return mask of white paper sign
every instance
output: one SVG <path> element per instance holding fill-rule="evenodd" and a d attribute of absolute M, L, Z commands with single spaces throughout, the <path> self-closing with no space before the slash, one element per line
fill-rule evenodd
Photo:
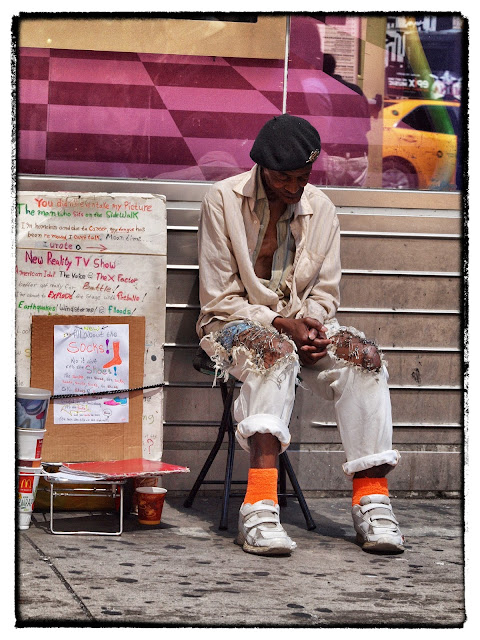
<path fill-rule="evenodd" d="M 129 324 L 116 324 L 112 325 L 54 325 L 54 395 L 75 395 L 125 389 L 129 389 Z M 63 400 L 54 404 L 54 424 L 99 423 L 116 423 L 127 422 L 129 414 L 128 401 L 128 394 L 110 394 L 105 396 L 83 397 Z"/>
<path fill-rule="evenodd" d="M 31 192 L 19 192 L 17 201 L 18 239 L 18 246 L 31 247 L 53 251 L 76 252 L 81 251 L 86 252 L 141 253 L 166 255 L 166 226 L 158 223 L 158 204 L 165 201 L 163 196 L 100 193 L 92 194 L 74 194 L 62 192 L 45 194 L 38 194 Z M 67 265 L 54 261 L 51 266 L 61 268 Z M 73 264 L 75 256 L 69 256 Z"/>

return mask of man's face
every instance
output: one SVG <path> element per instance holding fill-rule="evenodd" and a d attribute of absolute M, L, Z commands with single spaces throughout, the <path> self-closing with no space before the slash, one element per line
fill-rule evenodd
<path fill-rule="evenodd" d="M 264 181 L 264 185 L 267 196 L 270 201 L 279 200 L 286 204 L 293 204 L 299 202 L 303 192 L 304 188 L 308 182 L 312 167 L 310 165 L 304 168 L 288 171 L 275 171 L 264 168 L 262 169 Z"/>

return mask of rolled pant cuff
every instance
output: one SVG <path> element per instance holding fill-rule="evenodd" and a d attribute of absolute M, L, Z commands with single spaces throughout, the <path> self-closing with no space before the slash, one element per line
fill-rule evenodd
<path fill-rule="evenodd" d="M 373 454 L 347 462 L 342 465 L 344 473 L 349 476 L 353 476 L 355 472 L 363 471 L 370 468 L 384 464 L 388 464 L 395 467 L 399 461 L 401 456 L 397 450 L 387 450 L 380 453 Z"/>
<path fill-rule="evenodd" d="M 287 424 L 276 416 L 269 414 L 255 414 L 248 417 L 238 423 L 236 433 L 236 438 L 240 445 L 244 450 L 249 451 L 250 449 L 248 438 L 256 433 L 269 433 L 275 436 L 279 440 L 282 454 L 289 446 L 291 437 Z"/>

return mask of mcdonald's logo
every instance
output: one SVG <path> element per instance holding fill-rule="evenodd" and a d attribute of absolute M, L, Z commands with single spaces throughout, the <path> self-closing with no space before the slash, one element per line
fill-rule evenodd
<path fill-rule="evenodd" d="M 33 491 L 34 476 L 30 476 L 22 475 L 19 478 L 19 492 L 22 493 L 32 493 Z"/>

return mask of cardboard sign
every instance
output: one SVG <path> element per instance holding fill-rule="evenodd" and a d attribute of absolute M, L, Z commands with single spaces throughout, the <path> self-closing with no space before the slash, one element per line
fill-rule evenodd
<path fill-rule="evenodd" d="M 142 424 L 143 390 L 129 392 L 129 421 L 125 423 L 54 424 L 55 407 L 50 405 L 47 417 L 42 456 L 43 460 L 68 462 L 117 460 L 142 457 Z M 32 316 L 32 346 L 31 383 L 33 387 L 54 389 L 54 327 L 62 325 L 83 325 L 87 323 L 108 325 L 121 324 L 128 324 L 130 337 L 129 352 L 129 388 L 138 388 L 143 386 L 143 369 L 145 342 L 145 317 L 133 317 L 126 319 L 104 316 Z M 58 400 L 51 400 L 54 405 Z"/>

